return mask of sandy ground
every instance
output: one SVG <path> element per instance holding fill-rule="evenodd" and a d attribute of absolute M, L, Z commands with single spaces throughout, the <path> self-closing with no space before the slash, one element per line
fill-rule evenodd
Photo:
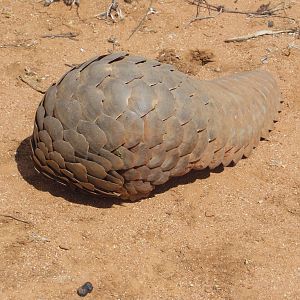
<path fill-rule="evenodd" d="M 93 282 L 94 290 L 85 299 L 300 299 L 300 206 L 300 157 L 300 97 L 300 39 L 294 34 L 266 36 L 240 43 L 224 43 L 225 39 L 266 29 L 275 30 L 294 28 L 297 24 L 290 19 L 276 17 L 250 18 L 246 15 L 224 13 L 214 18 L 188 23 L 196 14 L 196 6 L 180 0 L 152 1 L 157 13 L 149 16 L 137 32 L 128 40 L 130 34 L 142 18 L 149 5 L 149 1 L 126 3 L 120 0 L 120 5 L 126 17 L 123 22 L 111 23 L 96 19 L 95 15 L 105 10 L 111 0 L 82 0 L 78 16 L 75 9 L 70 10 L 60 1 L 46 8 L 39 1 L 1 0 L 0 13 L 0 204 L 0 299 L 77 299 L 76 288 L 87 281 Z M 114 48 L 124 50 L 155 59 L 163 49 L 173 49 L 180 66 L 200 79 L 208 79 L 243 70 L 262 68 L 270 71 L 278 81 L 285 103 L 280 118 L 268 140 L 262 141 L 249 159 L 243 160 L 235 167 L 213 172 L 194 172 L 164 185 L 153 197 L 137 203 L 119 203 L 78 193 L 42 177 L 34 171 L 30 157 L 29 138 L 32 132 L 35 111 L 42 95 L 19 79 L 24 79 L 37 89 L 44 90 L 70 68 L 66 65 L 80 63 L 93 56 L 106 53 Z M 208 1 L 229 8 L 255 12 L 265 1 Z M 197 61 L 190 62 L 189 50 L 207 50 L 214 54 L 214 61 L 201 66 Z M 300 19 L 300 1 L 287 1 L 294 5 L 285 12 L 290 17 Z M 64 38 L 45 38 L 41 36 L 77 32 L 75 40 Z M 200 16 L 208 16 L 207 10 L 201 9 Z M 268 29 L 267 22 L 273 20 L 274 26 Z M 114 45 L 108 42 L 109 38 L 117 40 Z M 279 3 L 271 0 L 271 7 Z M 288 49 L 289 44 L 296 47 Z"/>

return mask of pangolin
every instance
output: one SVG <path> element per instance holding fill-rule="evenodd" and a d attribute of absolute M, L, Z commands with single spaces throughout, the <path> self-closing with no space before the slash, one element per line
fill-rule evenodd
<path fill-rule="evenodd" d="M 261 138 L 266 138 L 277 119 L 281 104 L 280 92 L 274 79 L 268 72 L 261 70 L 240 73 L 213 80 L 198 80 L 179 71 L 173 66 L 150 59 L 121 52 L 97 57 L 71 69 L 55 84 L 48 89 L 37 109 L 31 143 L 32 147 L 32 157 L 36 168 L 42 173 L 60 182 L 74 185 L 93 194 L 106 195 L 131 200 L 136 200 L 147 197 L 155 187 L 168 181 L 171 177 L 182 176 L 192 170 L 213 169 L 221 165 L 226 166 L 237 163 L 242 157 L 248 157 Z"/>

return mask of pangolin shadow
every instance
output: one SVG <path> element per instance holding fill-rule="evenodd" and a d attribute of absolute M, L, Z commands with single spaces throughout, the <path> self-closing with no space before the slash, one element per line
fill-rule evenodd
<path fill-rule="evenodd" d="M 80 204 L 100 208 L 110 208 L 114 205 L 122 205 L 122 201 L 116 198 L 104 198 L 94 195 L 86 193 L 82 191 L 78 192 L 79 189 L 76 189 L 70 186 L 66 186 L 59 183 L 38 173 L 34 168 L 33 162 L 31 158 L 31 152 L 30 141 L 31 137 L 28 137 L 22 141 L 17 149 L 15 157 L 18 169 L 23 179 L 33 186 L 38 190 L 48 192 L 55 197 L 61 197 L 72 203 Z"/>
<path fill-rule="evenodd" d="M 72 187 L 63 185 L 38 173 L 34 168 L 31 156 L 30 137 L 28 137 L 22 141 L 17 149 L 15 157 L 18 169 L 22 177 L 30 184 L 34 186 L 37 190 L 49 192 L 52 195 L 56 197 L 61 197 L 73 203 L 91 206 L 99 208 L 109 208 L 115 205 L 120 205 L 130 202 L 111 197 L 104 197 L 93 195 Z M 200 171 L 192 171 L 181 177 L 176 177 L 171 179 L 166 183 L 160 186 L 157 186 L 153 192 L 145 200 L 152 198 L 156 195 L 163 193 L 175 187 L 188 184 L 194 182 L 198 179 L 204 179 L 210 177 L 210 172 L 214 172 L 218 173 L 223 171 L 223 166 L 211 171 L 207 169 Z"/>

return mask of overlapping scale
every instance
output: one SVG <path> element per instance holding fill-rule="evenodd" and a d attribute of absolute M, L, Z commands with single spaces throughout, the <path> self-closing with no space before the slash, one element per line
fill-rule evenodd
<path fill-rule="evenodd" d="M 37 168 L 45 175 L 63 182 L 67 182 L 92 193 L 135 200 L 145 197 L 158 185 L 165 183 L 171 177 L 184 175 L 192 169 L 214 168 L 222 164 L 226 166 L 232 163 L 236 163 L 244 156 L 249 156 L 261 137 L 265 137 L 273 127 L 273 121 L 278 119 L 277 113 L 281 108 L 280 93 L 274 79 L 266 71 L 257 71 L 241 73 L 209 81 L 199 81 L 176 70 L 174 66 L 163 64 L 155 60 L 151 60 L 121 52 L 94 58 L 69 71 L 55 84 L 50 87 L 37 109 L 32 140 L 33 160 Z"/>

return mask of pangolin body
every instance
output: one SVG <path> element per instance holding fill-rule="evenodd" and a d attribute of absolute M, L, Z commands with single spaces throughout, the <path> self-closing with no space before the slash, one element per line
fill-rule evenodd
<path fill-rule="evenodd" d="M 220 165 L 227 166 L 232 163 L 237 163 L 243 156 L 248 157 L 261 138 L 265 138 L 271 129 L 280 109 L 281 98 L 276 82 L 269 73 L 261 70 L 241 73 L 214 80 L 200 81 L 176 70 L 173 66 L 125 53 L 116 53 L 94 58 L 70 70 L 55 84 L 49 88 L 37 109 L 32 140 L 32 155 L 36 168 L 42 173 L 63 183 L 68 183 L 95 194 L 115 196 L 124 199 L 137 200 L 148 196 L 155 186 L 163 184 L 172 177 L 184 175 L 193 169 L 200 170 L 208 167 L 212 169 Z"/>

